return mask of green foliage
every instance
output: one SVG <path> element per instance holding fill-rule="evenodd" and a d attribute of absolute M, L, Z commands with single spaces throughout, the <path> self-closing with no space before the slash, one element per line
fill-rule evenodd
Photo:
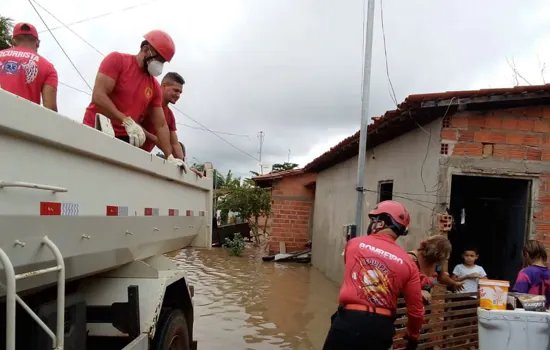
<path fill-rule="evenodd" d="M 245 248 L 245 244 L 244 240 L 240 234 L 241 233 L 235 233 L 233 239 L 229 239 L 227 236 L 225 239 L 225 244 L 228 250 L 230 256 L 241 256 Z"/>
<path fill-rule="evenodd" d="M 249 178 L 242 180 L 239 178 L 234 178 L 230 170 L 224 180 L 224 185 L 216 191 L 217 210 L 220 210 L 220 217 L 222 224 L 227 223 L 227 216 L 229 211 L 235 212 L 239 221 L 249 223 L 254 236 L 258 242 L 258 231 L 257 218 L 261 216 L 268 217 L 271 213 L 271 194 L 269 189 L 263 189 L 255 186 L 255 183 Z"/>
<path fill-rule="evenodd" d="M 271 198 L 269 190 L 253 186 L 253 182 L 247 180 L 242 182 L 238 178 L 229 183 L 225 185 L 217 192 L 218 200 L 217 208 L 220 210 L 225 210 L 238 213 L 237 215 L 243 220 L 248 222 L 251 218 L 264 215 L 268 216 L 271 211 Z"/>
<path fill-rule="evenodd" d="M 281 163 L 273 164 L 272 168 L 271 173 L 275 173 L 294 169 L 298 167 L 298 164 L 296 163 L 290 163 L 287 162 L 280 164 Z"/>
<path fill-rule="evenodd" d="M 0 50 L 6 49 L 11 47 L 11 35 L 13 27 L 13 21 L 11 18 L 0 16 Z"/>

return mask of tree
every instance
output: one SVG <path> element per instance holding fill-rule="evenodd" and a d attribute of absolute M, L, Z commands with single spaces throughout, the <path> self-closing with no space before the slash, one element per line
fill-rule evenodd
<path fill-rule="evenodd" d="M 11 34 L 13 27 L 13 21 L 11 18 L 0 16 L 0 50 L 6 49 L 11 47 Z"/>
<path fill-rule="evenodd" d="M 269 189 L 263 189 L 255 186 L 253 181 L 250 179 L 241 180 L 240 178 L 232 178 L 232 173 L 228 172 L 224 186 L 217 192 L 218 203 L 217 207 L 222 213 L 231 211 L 236 213 L 239 218 L 249 224 L 257 243 L 259 240 L 259 228 L 257 222 L 257 218 L 261 216 L 268 217 L 271 213 L 271 195 Z"/>
<path fill-rule="evenodd" d="M 299 164 L 286 162 L 281 164 L 279 163 L 273 164 L 272 168 L 271 173 L 275 173 L 294 169 L 298 167 L 298 165 Z"/>

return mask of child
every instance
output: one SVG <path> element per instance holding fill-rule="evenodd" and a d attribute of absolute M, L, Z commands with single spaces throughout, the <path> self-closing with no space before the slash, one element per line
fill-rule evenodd
<path fill-rule="evenodd" d="M 518 274 L 515 285 L 513 289 L 514 292 L 524 293 L 536 295 L 546 295 L 546 308 L 550 307 L 550 271 L 547 266 L 547 253 L 544 246 L 541 242 L 534 240 L 529 240 L 525 245 L 523 252 L 524 262 L 527 267 L 523 268 Z"/>
<path fill-rule="evenodd" d="M 487 277 L 485 270 L 481 266 L 474 264 L 479 257 L 476 249 L 468 248 L 464 251 L 462 256 L 464 260 L 464 264 L 459 264 L 454 268 L 453 273 L 453 278 L 457 281 L 464 281 L 464 288 L 462 292 L 467 293 L 473 293 L 478 291 L 479 279 L 483 279 Z"/>

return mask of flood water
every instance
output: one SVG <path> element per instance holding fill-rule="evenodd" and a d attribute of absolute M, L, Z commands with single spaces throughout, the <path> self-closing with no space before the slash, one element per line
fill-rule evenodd
<path fill-rule="evenodd" d="M 266 350 L 279 349 L 321 349 L 328 329 L 331 315 L 336 310 L 338 287 L 308 264 L 263 262 L 260 257 L 264 255 L 259 249 L 248 248 L 242 257 L 230 257 L 225 249 L 214 248 L 209 250 L 193 249 L 182 250 L 175 257 L 186 271 L 188 280 L 195 288 L 195 339 L 199 341 L 199 349 L 217 350 L 250 349 Z"/>

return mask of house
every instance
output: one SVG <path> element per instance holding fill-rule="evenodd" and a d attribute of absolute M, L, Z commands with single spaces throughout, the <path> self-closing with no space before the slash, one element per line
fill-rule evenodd
<path fill-rule="evenodd" d="M 454 229 L 448 234 L 454 249 L 450 261 L 450 268 L 461 261 L 461 253 L 465 247 L 476 247 L 480 254 L 479 264 L 485 268 L 490 278 L 513 281 L 522 264 L 522 248 L 526 239 L 538 239 L 550 249 L 550 85 L 411 95 L 394 110 L 387 112 L 368 126 L 367 154 L 364 191 L 365 196 L 363 229 L 368 221 L 367 214 L 377 202 L 388 199 L 400 200 L 412 214 L 409 235 L 397 240 L 406 250 L 413 249 L 434 231 L 436 213 L 451 213 L 454 220 Z M 354 222 L 356 199 L 356 181 L 359 132 L 341 142 L 304 167 L 304 172 L 316 174 L 316 184 L 312 238 L 312 263 L 333 281 L 341 282 L 343 275 L 342 252 L 344 248 L 343 226 Z"/>
<path fill-rule="evenodd" d="M 293 252 L 303 250 L 306 244 L 311 238 L 311 227 L 313 215 L 313 204 L 315 192 L 315 173 L 306 173 L 301 169 L 290 170 L 267 174 L 254 177 L 253 180 L 257 186 L 264 188 L 271 188 L 272 210 L 271 225 L 271 229 L 269 241 L 269 254 L 275 254 L 281 252 L 282 242 L 287 252 Z"/>

